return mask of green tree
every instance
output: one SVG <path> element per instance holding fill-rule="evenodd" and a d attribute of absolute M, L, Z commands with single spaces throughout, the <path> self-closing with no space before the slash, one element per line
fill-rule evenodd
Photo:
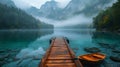
<path fill-rule="evenodd" d="M 98 30 L 105 30 L 112 31 L 116 31 L 120 30 L 120 0 L 118 0 L 118 2 L 114 4 L 113 5 L 113 6 L 104 11 L 103 10 L 100 14 L 99 12 L 99 15 L 94 18 L 94 22 L 92 23 L 94 23 L 94 27 Z"/>
<path fill-rule="evenodd" d="M 9 7 L 5 5 L 0 4 L 0 29 L 41 29 L 45 28 L 50 29 L 51 28 L 52 30 L 53 26 L 53 25 L 42 23 L 44 22 L 41 22 L 30 15 L 29 15 L 25 12 L 21 10 L 14 7 Z"/>

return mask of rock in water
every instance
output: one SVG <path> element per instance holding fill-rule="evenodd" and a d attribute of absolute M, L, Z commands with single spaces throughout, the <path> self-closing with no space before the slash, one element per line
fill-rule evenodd
<path fill-rule="evenodd" d="M 102 43 L 98 43 L 101 47 L 111 49 L 115 49 L 115 45 L 114 47 L 115 44 L 112 44 Z"/>
<path fill-rule="evenodd" d="M 100 52 L 102 51 L 98 48 L 96 47 L 92 47 L 90 48 L 85 48 L 83 49 L 87 52 L 93 53 Z"/>
<path fill-rule="evenodd" d="M 6 50 L 0 50 L 0 53 L 2 53 L 6 52 Z"/>
<path fill-rule="evenodd" d="M 0 61 L 2 61 L 6 59 L 4 58 L 8 58 L 10 54 L 4 54 L 6 55 L 1 55 L 0 57 Z"/>
<path fill-rule="evenodd" d="M 115 53 L 120 53 L 120 50 L 119 49 L 115 49 L 111 51 Z"/>
<path fill-rule="evenodd" d="M 116 55 L 110 56 L 110 58 L 111 60 L 116 62 L 120 62 L 120 54 L 118 54 Z"/>

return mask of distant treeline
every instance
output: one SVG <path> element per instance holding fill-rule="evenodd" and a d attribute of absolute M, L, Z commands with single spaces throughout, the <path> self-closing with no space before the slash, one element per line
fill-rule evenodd
<path fill-rule="evenodd" d="M 118 0 L 118 2 L 114 4 L 113 5 L 113 6 L 104 11 L 102 11 L 99 15 L 94 18 L 94 22 L 92 23 L 94 23 L 94 27 L 98 30 L 112 31 L 120 31 L 120 0 Z"/>
<path fill-rule="evenodd" d="M 91 23 L 87 24 L 80 24 L 69 26 L 61 27 L 64 29 L 86 29 L 91 28 L 92 30 L 93 27 Z"/>
<path fill-rule="evenodd" d="M 30 15 L 29 15 L 25 12 L 17 8 L 13 7 L 9 7 L 5 5 L 0 4 L 0 29 L 44 29 L 42 28 L 48 29 L 52 29 L 53 27 L 53 25 L 51 25 L 44 23 L 41 22 Z"/>

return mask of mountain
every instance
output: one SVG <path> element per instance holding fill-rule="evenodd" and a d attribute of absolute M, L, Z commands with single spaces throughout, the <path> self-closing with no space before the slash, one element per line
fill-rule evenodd
<path fill-rule="evenodd" d="M 31 7 L 27 9 L 25 9 L 26 12 L 31 15 L 36 16 L 40 16 L 39 13 L 40 15 L 39 10 L 40 9 L 36 9 L 38 8 L 31 6 L 33 7 Z"/>
<path fill-rule="evenodd" d="M 42 5 L 40 9 L 38 9 L 34 7 L 30 7 L 29 9 L 25 10 L 26 12 L 34 16 L 44 17 L 47 18 L 58 20 L 60 18 L 62 17 L 60 17 L 62 13 L 62 9 L 58 7 L 58 2 L 57 2 L 53 0 L 50 1 L 47 1 L 46 3 Z"/>
<path fill-rule="evenodd" d="M 45 3 L 45 4 L 41 6 L 40 11 L 39 9 L 40 16 L 50 18 L 58 19 L 60 18 L 56 17 L 57 15 L 58 17 L 61 12 L 61 8 L 58 7 L 58 3 L 56 1 L 52 0 L 53 1 L 49 1 Z"/>
<path fill-rule="evenodd" d="M 42 22 L 36 19 L 30 15 L 29 15 L 25 12 L 21 10 L 14 7 L 9 7 L 5 5 L 1 4 L 0 5 L 0 29 L 45 29 L 43 28 L 47 29 L 51 29 L 49 28 L 53 29 L 53 25 L 50 25 Z"/>
<path fill-rule="evenodd" d="M 31 11 L 33 11 L 29 13 L 33 15 L 35 14 L 35 16 L 37 12 L 37 16 L 43 17 L 56 20 L 63 20 L 67 19 L 76 15 L 83 14 L 86 16 L 93 16 L 97 14 L 102 10 L 106 9 L 106 7 L 109 7 L 112 3 L 113 5 L 113 1 L 115 0 L 97 0 L 93 1 L 89 0 L 71 0 L 65 8 L 61 8 L 58 6 L 58 2 L 57 2 L 53 0 L 49 1 L 46 2 L 46 3 L 41 6 L 41 8 L 36 10 L 37 9 L 31 10 L 34 8 L 30 8 Z"/>
<path fill-rule="evenodd" d="M 71 0 L 69 4 L 64 8 L 66 10 L 63 12 L 68 14 L 66 15 L 77 15 L 82 13 L 86 15 L 87 17 L 88 15 L 91 16 L 98 13 L 102 10 L 109 6 L 108 4 L 112 3 L 113 0 L 97 0 L 93 1 L 87 0 L 82 1 L 84 0 Z"/>
<path fill-rule="evenodd" d="M 0 0 L 0 3 L 6 5 L 10 7 L 16 7 L 13 1 L 9 0 Z"/>

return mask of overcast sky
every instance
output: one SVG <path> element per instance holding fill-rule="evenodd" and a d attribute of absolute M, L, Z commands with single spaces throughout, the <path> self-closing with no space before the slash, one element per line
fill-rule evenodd
<path fill-rule="evenodd" d="M 42 5 L 47 1 L 52 1 L 50 0 L 11 0 L 15 2 L 13 3 L 15 3 L 17 7 L 25 9 L 26 8 L 31 7 L 29 6 L 34 6 L 38 8 L 42 7 L 40 6 Z M 54 0 L 58 2 L 59 2 L 59 6 L 62 8 L 63 8 L 72 0 Z"/>

